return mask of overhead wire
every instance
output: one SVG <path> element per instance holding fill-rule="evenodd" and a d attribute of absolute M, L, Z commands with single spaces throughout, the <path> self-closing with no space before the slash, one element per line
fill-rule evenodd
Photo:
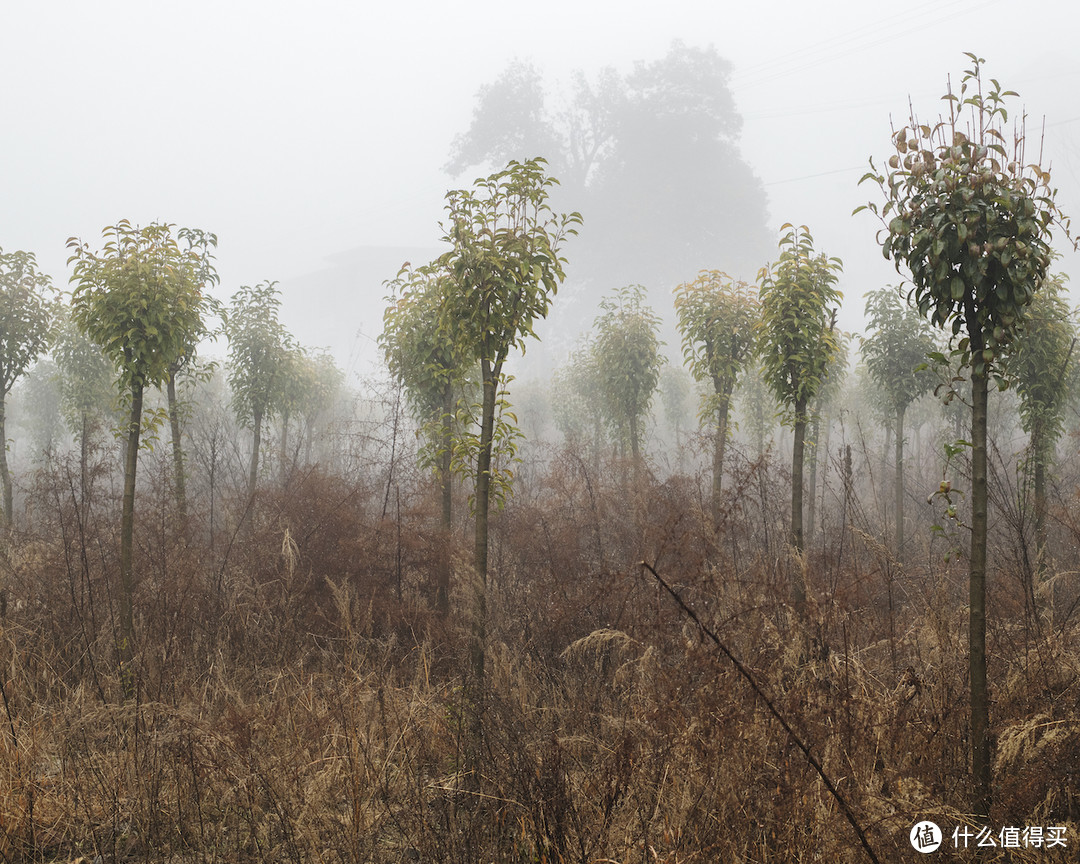
<path fill-rule="evenodd" d="M 929 27 L 938 27 L 962 15 L 968 17 L 996 4 L 1001 0 L 986 0 L 976 5 L 966 0 L 954 0 L 950 3 L 926 2 L 912 9 L 848 31 L 838 36 L 788 54 L 784 60 L 768 60 L 739 69 L 731 77 L 732 90 L 748 89 L 770 83 L 865 50 L 924 31 Z M 896 103 L 896 99 L 884 98 L 808 106 L 804 102 L 797 107 L 781 109 L 746 115 L 746 119 L 780 119 L 793 116 L 847 111 L 879 105 Z M 865 166 L 853 166 L 766 182 L 764 186 L 775 186 L 858 170 Z M 1048 123 L 1044 128 L 1075 122 L 1080 116 Z M 909 25 L 897 29 L 895 24 L 902 20 Z M 936 13 L 927 18 L 926 12 Z"/>
<path fill-rule="evenodd" d="M 768 83 L 851 55 L 855 53 L 923 31 L 930 26 L 938 26 L 962 15 L 967 16 L 996 3 L 1001 0 L 986 0 L 975 7 L 967 0 L 954 0 L 950 3 L 929 2 L 910 10 L 846 32 L 839 36 L 816 43 L 811 47 L 789 53 L 781 60 L 772 59 L 737 70 L 731 77 L 732 88 L 746 89 Z M 925 11 L 932 11 L 940 14 L 910 23 Z M 909 26 L 897 28 L 894 23 L 900 20 L 909 22 Z"/>

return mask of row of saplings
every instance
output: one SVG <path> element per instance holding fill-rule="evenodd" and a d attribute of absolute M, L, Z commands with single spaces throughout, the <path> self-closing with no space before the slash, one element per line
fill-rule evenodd
<path fill-rule="evenodd" d="M 863 177 L 880 188 L 883 201 L 866 207 L 881 219 L 883 253 L 910 277 L 910 309 L 884 293 L 872 301 L 868 364 L 892 399 L 900 449 L 904 409 L 927 387 L 920 361 L 934 348 L 923 321 L 951 330 L 954 356 L 969 370 L 971 386 L 970 721 L 974 813 L 986 817 L 990 808 L 989 700 L 985 649 L 987 490 L 986 443 L 988 382 L 999 376 L 1049 270 L 1051 229 L 1064 221 L 1042 166 L 1023 164 L 1022 134 L 1006 150 L 1006 97 L 995 81 L 985 94 L 979 58 L 972 57 L 957 94 L 947 94 L 948 118 L 931 126 L 914 117 L 895 134 L 887 171 Z M 467 471 L 475 483 L 475 588 L 470 620 L 471 682 L 484 686 L 489 509 L 506 495 L 512 476 L 502 468 L 518 434 L 505 402 L 505 364 L 545 315 L 565 274 L 562 248 L 581 222 L 580 214 L 552 212 L 544 160 L 517 161 L 466 190 L 449 191 L 442 237 L 450 250 L 428 265 L 405 268 L 394 281 L 382 342 L 392 372 L 399 377 L 427 431 L 431 455 L 443 483 L 443 526 L 449 535 L 451 474 Z M 216 283 L 213 234 L 158 224 L 140 228 L 121 222 L 106 229 L 100 252 L 75 239 L 69 241 L 74 274 L 69 315 L 75 329 L 103 351 L 128 407 L 119 561 L 119 643 L 122 668 L 134 669 L 133 542 L 136 473 L 146 388 L 166 388 L 174 409 L 176 377 L 192 365 L 216 305 L 205 290 Z M 759 292 L 715 272 L 706 272 L 677 291 L 676 306 L 687 359 L 696 378 L 713 383 L 710 409 L 717 419 L 713 498 L 718 506 L 730 399 L 737 377 L 756 346 L 766 381 L 794 421 L 790 543 L 802 550 L 802 462 L 808 409 L 838 356 L 839 336 L 834 326 L 841 262 L 817 252 L 807 229 L 784 226 L 779 258 L 762 272 Z M 229 338 L 233 396 L 255 435 L 250 480 L 253 494 L 261 427 L 279 403 L 285 358 L 294 347 L 277 319 L 277 293 L 272 284 L 242 289 L 222 315 Z M 633 287 L 606 304 L 596 351 L 623 355 L 596 379 L 628 421 L 627 437 L 636 451 L 638 432 L 633 423 L 655 386 L 655 321 Z M 1 358 L 0 398 L 47 346 L 50 323 L 44 293 L 49 286 L 30 254 L 16 253 L 0 258 L 0 280 L 26 322 L 16 358 Z M 1032 448 L 1047 455 L 1060 424 L 1030 417 L 1045 437 Z M 11 519 L 11 483 L 0 447 L 5 519 Z M 438 606 L 448 610 L 449 555 L 438 583 Z M 173 423 L 178 479 L 183 475 L 178 418 Z M 1052 290 L 1049 317 L 1060 323 L 1062 303 Z M 805 586 L 791 585 L 793 606 L 804 608 Z M 1032 401 L 1044 410 L 1061 402 L 1052 393 Z M 1047 357 L 1033 356 L 1024 361 L 1046 370 Z M 1061 339 L 1040 350 L 1061 354 Z M 902 489 L 897 496 L 898 523 L 902 525 Z M 477 398 L 460 399 L 471 388 Z"/>
<path fill-rule="evenodd" d="M 1062 280 L 1049 278 L 1052 228 L 1068 229 L 1042 165 L 1024 163 L 1023 130 L 1006 144 L 1007 93 L 994 81 L 984 88 L 981 59 L 971 55 L 958 92 L 946 94 L 947 118 L 930 126 L 914 115 L 893 137 L 894 152 L 884 173 L 872 168 L 860 181 L 878 185 L 883 200 L 861 207 L 880 218 L 882 251 L 912 283 L 906 304 L 896 291 L 872 294 L 867 309 L 873 332 L 863 345 L 869 372 L 881 385 L 895 419 L 897 553 L 903 548 L 903 418 L 908 405 L 933 386 L 933 363 L 967 370 L 971 391 L 971 516 L 969 646 L 972 812 L 987 819 L 991 804 L 989 698 L 986 671 L 987 401 L 989 383 L 1017 380 L 1034 469 L 1037 544 L 1045 546 L 1045 471 L 1061 428 L 1075 324 L 1062 299 Z M 544 314 L 563 271 L 559 248 L 581 217 L 547 212 L 541 161 L 512 165 L 468 191 L 449 193 L 450 222 L 442 238 L 455 248 L 430 264 L 401 271 L 382 340 L 391 369 L 404 381 L 418 416 L 428 424 L 432 451 L 444 481 L 444 526 L 449 527 L 449 478 L 455 466 L 468 465 L 475 473 L 477 495 L 475 568 L 481 586 L 487 585 L 487 499 L 500 496 L 509 479 L 493 469 L 492 448 L 512 445 L 513 428 L 501 420 L 502 368 L 511 348 L 522 345 L 534 319 Z M 802 465 L 808 410 L 840 352 L 835 323 L 841 262 L 816 251 L 808 229 L 786 225 L 777 261 L 762 271 L 759 291 L 712 270 L 676 290 L 676 304 L 685 355 L 696 379 L 713 384 L 709 408 L 716 415 L 713 506 L 718 510 L 729 404 L 738 375 L 754 352 L 760 360 L 765 379 L 792 419 L 794 435 L 790 545 L 802 551 Z M 593 369 L 594 393 L 627 423 L 625 433 L 637 457 L 635 418 L 642 415 L 659 373 L 654 317 L 642 301 L 644 291 L 633 285 L 605 303 L 592 349 L 577 356 L 576 367 Z M 463 412 L 456 396 L 472 375 L 482 389 L 482 411 L 477 425 L 456 423 Z M 484 591 L 481 587 L 473 610 L 474 680 L 483 681 Z M 806 604 L 797 566 L 791 600 L 797 610 Z M 948 357 L 926 321 L 950 334 Z"/>

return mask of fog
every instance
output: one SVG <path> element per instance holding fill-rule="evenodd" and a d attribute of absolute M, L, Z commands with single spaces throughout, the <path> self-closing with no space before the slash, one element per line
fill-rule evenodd
<path fill-rule="evenodd" d="M 969 349 L 947 357 L 938 333 L 888 289 L 902 280 L 880 250 L 872 211 L 852 214 L 883 191 L 858 184 L 892 154 L 910 107 L 929 125 L 972 61 L 1027 105 L 1030 163 L 1040 158 L 1060 190 L 1056 203 L 1080 214 L 1080 84 L 1076 1 L 7 2 L 0 17 L 0 857 L 5 861 L 907 861 L 952 839 L 959 859 L 989 844 L 1020 861 L 1076 861 L 1080 728 L 1080 280 L 1064 254 L 1032 299 L 1025 290 L 1046 262 L 1030 202 L 937 146 L 934 201 L 916 198 L 910 260 L 962 302 Z M 523 158 L 546 157 L 567 277 L 543 323 L 544 302 L 474 278 L 495 257 L 460 242 L 436 269 L 447 192 Z M 706 274 L 676 297 L 690 350 L 682 364 L 671 290 L 705 269 L 725 271 L 747 282 L 808 228 L 829 260 L 754 289 Z M 66 312 L 21 253 L 35 254 L 57 289 L 68 289 L 72 236 L 79 294 Z M 548 290 L 564 274 L 537 253 L 504 282 L 525 277 Z M 507 172 L 533 192 L 534 163 Z M 389 285 L 401 273 L 381 345 Z"/>
<path fill-rule="evenodd" d="M 924 115 L 936 112 L 947 76 L 965 69 L 964 50 L 987 58 L 986 72 L 1023 97 L 1034 139 L 1046 117 L 1044 149 L 1066 213 L 1080 208 L 1079 69 L 1073 42 L 1080 13 L 1063 0 L 1028 3 L 1022 14 L 1005 2 L 928 2 L 908 9 L 852 2 L 741 4 L 670 2 L 646 14 L 620 4 L 581 5 L 558 0 L 525 10 L 498 2 L 385 4 L 236 2 L 169 5 L 122 2 L 9 4 L 0 36 L 0 97 L 5 110 L 0 247 L 32 251 L 58 287 L 67 287 L 66 239 L 74 234 L 96 245 L 102 227 L 123 218 L 139 224 L 161 220 L 217 232 L 221 296 L 268 278 L 282 281 L 285 323 L 304 345 L 330 347 L 349 375 L 368 375 L 377 367 L 383 284 L 403 261 L 436 254 L 445 190 L 468 184 L 480 169 L 452 176 L 446 169 L 455 137 L 467 131 L 479 92 L 515 61 L 533 64 L 551 95 L 568 92 L 575 69 L 592 79 L 609 66 L 622 76 L 663 58 L 677 39 L 691 49 L 709 49 L 731 63 L 730 86 L 742 126 L 735 145 L 762 189 L 771 244 L 783 222 L 809 225 L 819 248 L 844 260 L 842 328 L 862 328 L 862 292 L 900 280 L 875 243 L 874 217 L 850 213 L 877 190 L 856 185 L 870 158 L 888 153 L 890 118 L 903 122 L 909 98 Z M 554 312 L 556 346 L 573 341 L 589 316 L 558 314 Z M 576 248 L 570 243 L 566 297 L 574 297 Z M 720 255 L 687 268 L 737 269 Z M 1077 259 L 1070 254 L 1057 266 L 1068 272 Z"/>

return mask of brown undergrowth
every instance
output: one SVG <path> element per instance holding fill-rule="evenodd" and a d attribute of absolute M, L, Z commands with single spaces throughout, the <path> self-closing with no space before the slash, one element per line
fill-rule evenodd
<path fill-rule="evenodd" d="M 467 680 L 468 522 L 455 529 L 455 593 L 448 621 L 430 611 L 440 551 L 433 489 L 414 483 L 387 510 L 387 491 L 310 471 L 283 490 L 262 489 L 254 502 L 234 501 L 213 545 L 198 517 L 177 525 L 165 486 L 145 490 L 140 510 L 137 697 L 125 701 L 114 636 L 115 504 L 102 477 L 88 499 L 61 467 L 38 478 L 29 519 L 5 548 L 0 663 L 4 699 L 0 743 L 0 861 L 293 862 L 580 862 L 588 864 L 869 860 L 833 796 L 758 695 L 637 563 L 648 560 L 733 652 L 810 749 L 853 812 L 880 861 L 922 860 L 907 842 L 910 826 L 925 818 L 951 829 L 969 825 L 966 726 L 965 574 L 962 562 L 946 564 L 931 543 L 901 567 L 851 500 L 845 520 L 833 512 L 803 560 L 792 560 L 778 543 L 784 532 L 759 492 L 778 472 L 768 460 L 737 466 L 719 527 L 706 519 L 700 482 L 687 476 L 660 481 L 562 452 L 493 521 L 487 681 L 481 690 Z M 1003 553 L 992 591 L 991 663 L 996 739 L 994 827 L 1065 826 L 1066 849 L 972 849 L 950 860 L 1072 861 L 1080 842 L 1080 666 L 1075 615 L 1052 627 L 1024 616 L 1026 593 Z M 792 567 L 803 568 L 811 600 L 802 619 L 786 603 Z"/>

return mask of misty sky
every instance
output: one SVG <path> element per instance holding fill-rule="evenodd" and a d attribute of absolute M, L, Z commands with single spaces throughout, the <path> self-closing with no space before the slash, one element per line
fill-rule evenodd
<path fill-rule="evenodd" d="M 514 57 L 533 62 L 552 83 L 611 64 L 621 71 L 665 55 L 673 39 L 714 48 L 735 65 L 731 85 L 744 122 L 743 156 L 766 185 L 773 228 L 787 221 L 810 226 L 820 249 L 845 260 L 843 328 L 861 328 L 863 291 L 900 281 L 873 241 L 877 225 L 870 215 L 849 216 L 877 190 L 856 185 L 870 158 L 889 155 L 890 114 L 903 124 L 909 94 L 922 115 L 936 113 L 948 73 L 958 77 L 969 50 L 987 58 L 986 73 L 1021 93 L 1034 141 L 1046 116 L 1045 148 L 1064 209 L 1080 215 L 1080 55 L 1075 46 L 1080 14 L 1068 0 L 914 3 L 910 7 L 840 0 L 754 4 L 674 0 L 652 4 L 553 2 L 368 3 L 231 0 L 169 4 L 138 2 L 12 2 L 0 17 L 0 104 L 3 108 L 3 159 L 0 168 L 0 248 L 32 250 L 59 287 L 67 288 L 66 238 L 77 234 L 97 248 L 102 227 L 123 218 L 142 224 L 159 219 L 217 232 L 221 296 L 268 278 L 283 281 L 286 323 L 305 345 L 332 347 L 349 371 L 365 374 L 381 324 L 380 283 L 358 285 L 338 301 L 329 300 L 317 275 L 357 247 L 434 248 L 446 190 L 469 182 L 443 173 L 451 139 L 467 127 L 478 87 L 493 80 Z M 1058 264 L 1065 273 L 1075 269 L 1075 254 Z"/>

